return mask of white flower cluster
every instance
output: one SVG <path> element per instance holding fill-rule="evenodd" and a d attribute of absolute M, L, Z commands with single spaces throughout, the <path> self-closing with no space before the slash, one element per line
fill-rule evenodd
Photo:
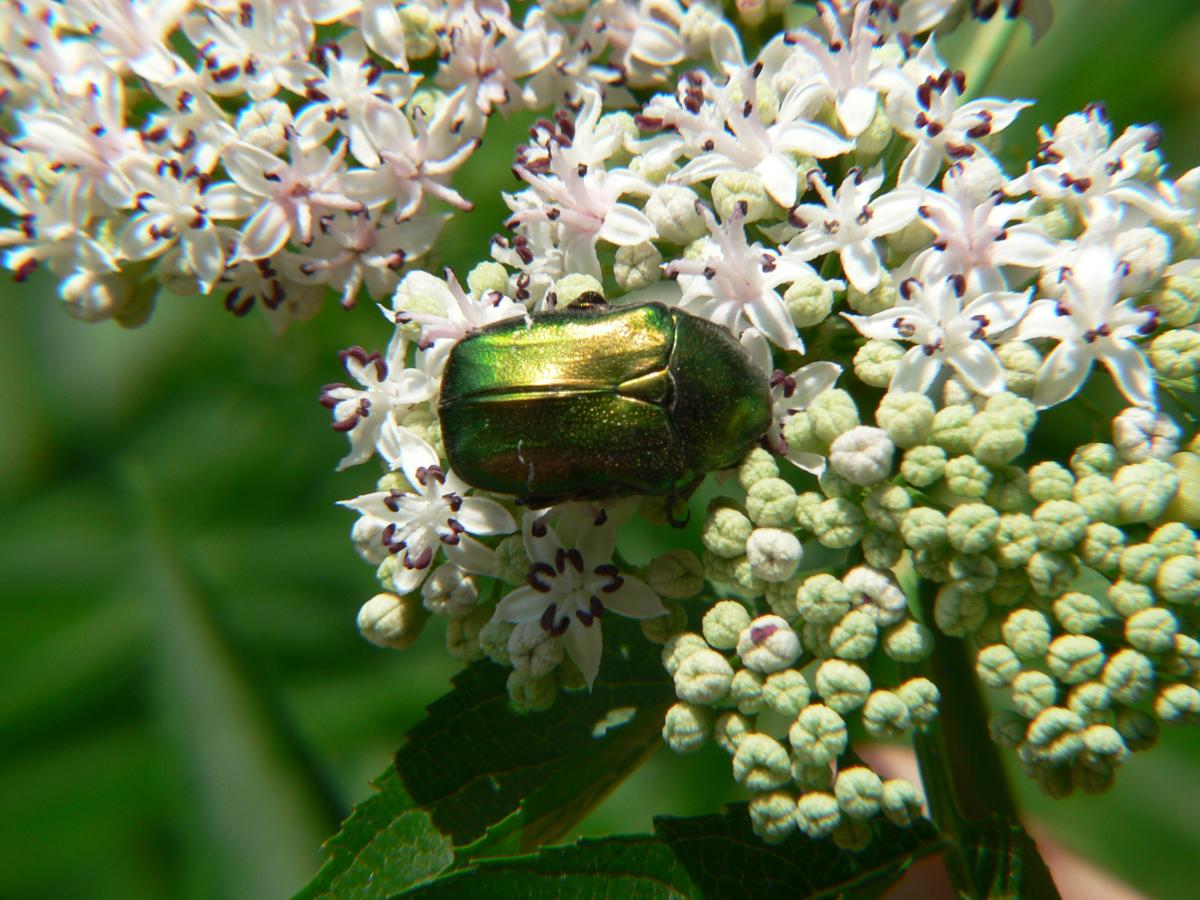
<path fill-rule="evenodd" d="M 660 29 L 602 30 L 625 51 L 623 77 L 577 84 L 565 108 L 538 125 L 514 162 L 524 188 L 507 196 L 510 231 L 465 281 L 412 272 L 397 287 L 388 316 L 397 328 L 385 355 L 347 350 L 344 363 L 358 386 L 330 385 L 322 396 L 352 444 L 345 466 L 380 455 L 392 468 L 377 492 L 347 503 L 362 513 L 353 537 L 389 592 L 366 606 L 360 624 L 371 639 L 402 646 L 431 612 L 449 617 L 452 653 L 511 665 L 510 693 L 520 706 L 544 708 L 562 687 L 591 685 L 600 667 L 600 618 L 608 611 L 644 620 L 644 634 L 660 643 L 679 698 L 663 729 L 672 748 L 687 752 L 711 737 L 731 754 L 734 777 L 755 794 L 750 810 L 758 833 L 774 841 L 796 830 L 861 847 L 876 813 L 907 823 L 921 804 L 911 784 L 883 781 L 858 763 L 848 742 L 848 721 L 856 714 L 870 737 L 902 737 L 937 716 L 938 687 L 920 676 L 897 683 L 871 675 L 875 659 L 919 665 L 945 636 L 974 641 L 983 683 L 1010 691 L 995 731 L 1048 791 L 1104 788 L 1127 750 L 1149 745 L 1156 722 L 1200 719 L 1196 525 L 1200 527 L 1200 447 L 1188 403 L 1200 371 L 1200 170 L 1167 180 L 1154 129 L 1136 125 L 1115 137 L 1102 108 L 1092 106 L 1044 131 L 1037 161 L 1011 178 L 993 155 L 998 136 L 1029 102 L 969 98 L 965 76 L 944 63 L 919 31 L 939 22 L 956 4 L 823 1 L 806 29 L 778 35 L 747 61 L 733 28 L 709 8 L 642 4 L 642 16 L 677 25 L 682 44 L 668 46 Z M 721 325 L 737 337 L 769 385 L 774 421 L 701 524 L 702 555 L 672 550 L 636 573 L 612 561 L 616 530 L 637 503 L 563 504 L 525 516 L 521 536 L 479 541 L 517 528 L 510 500 L 471 499 L 443 462 L 436 408 L 442 368 L 454 341 L 497 320 L 546 312 L 586 294 L 664 302 Z M 1079 418 L 1070 468 L 1044 457 L 1040 413 L 1078 397 L 1055 417 L 1086 401 L 1120 413 L 1108 443 L 1103 417 Z M 702 64 L 673 83 L 645 54 Z M 623 87 L 664 88 L 630 114 L 611 108 L 632 99 Z M 639 510 L 661 518 L 661 497 Z M 1097 361 L 1112 377 L 1091 379 Z"/>
<path fill-rule="evenodd" d="M 42 265 L 55 275 L 69 310 L 79 318 L 138 324 L 149 315 L 158 292 L 221 294 L 228 309 L 239 316 L 258 305 L 277 329 L 316 312 L 330 288 L 352 307 L 363 293 L 380 300 L 393 293 L 405 266 L 429 252 L 449 214 L 472 205 L 452 184 L 453 175 L 479 145 L 491 113 L 565 103 L 587 88 L 604 89 L 612 101 L 630 97 L 629 88 L 657 85 L 684 55 L 681 7 L 672 0 L 548 4 L 555 11 L 533 7 L 517 22 L 504 0 L 426 0 L 398 4 L 390 0 L 165 0 L 54 2 L 50 0 L 7 0 L 0 32 L 0 93 L 5 97 L 5 141 L 0 150 L 0 201 L 18 224 L 0 231 L 5 266 L 21 281 Z"/>

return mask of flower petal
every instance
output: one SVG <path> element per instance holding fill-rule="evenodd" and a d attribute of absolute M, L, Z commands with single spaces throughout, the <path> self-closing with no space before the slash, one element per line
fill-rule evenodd
<path fill-rule="evenodd" d="M 634 576 L 622 575 L 623 581 L 620 588 L 611 593 L 601 593 L 599 597 L 605 608 L 625 617 L 636 619 L 646 619 L 664 615 L 667 611 L 657 594 L 646 584 Z"/>
<path fill-rule="evenodd" d="M 514 624 L 538 620 L 552 601 L 552 595 L 538 591 L 530 586 L 526 585 L 515 589 L 500 600 L 493 615 L 493 619 Z"/>
<path fill-rule="evenodd" d="M 589 625 L 584 625 L 577 617 L 571 621 L 564 636 L 565 645 L 568 654 L 583 675 L 590 691 L 592 687 L 599 670 L 603 648 L 600 620 L 595 620 Z"/>

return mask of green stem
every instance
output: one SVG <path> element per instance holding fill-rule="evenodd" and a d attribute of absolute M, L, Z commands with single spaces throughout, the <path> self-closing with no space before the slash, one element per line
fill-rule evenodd
<path fill-rule="evenodd" d="M 1019 896 L 1031 898 L 1058 898 L 1058 892 L 1035 846 L 1020 824 L 999 753 L 989 738 L 987 712 L 976 681 L 966 641 L 945 635 L 933 627 L 934 645 L 927 672 L 942 694 L 938 722 L 917 735 L 914 744 L 931 815 L 948 842 L 945 864 L 959 896 L 971 898 L 996 896 L 997 892 L 1016 889 Z M 931 619 L 934 586 L 923 580 L 918 590 L 919 605 L 926 621 Z"/>
<path fill-rule="evenodd" d="M 987 25 L 976 29 L 973 38 L 964 55 L 962 69 L 967 75 L 966 91 L 962 98 L 964 102 L 980 95 L 986 87 L 1010 46 L 1017 29 L 1017 20 L 999 15 L 996 20 Z"/>

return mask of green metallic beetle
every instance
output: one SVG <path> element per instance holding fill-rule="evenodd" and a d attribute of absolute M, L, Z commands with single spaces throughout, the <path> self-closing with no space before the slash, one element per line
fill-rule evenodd
<path fill-rule="evenodd" d="M 708 471 L 735 466 L 769 426 L 773 411 L 767 379 L 726 328 L 657 302 L 611 308 L 592 293 L 561 311 L 499 321 L 466 337 L 452 348 L 445 368 L 438 408 L 450 468 L 468 483 L 496 493 L 516 495 L 533 507 L 575 499 L 601 499 L 630 494 L 688 496 Z"/>

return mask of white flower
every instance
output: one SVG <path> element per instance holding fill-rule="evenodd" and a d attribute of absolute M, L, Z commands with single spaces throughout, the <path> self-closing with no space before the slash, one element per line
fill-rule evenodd
<path fill-rule="evenodd" d="M 748 244 L 743 225 L 745 210 L 741 204 L 726 222 L 718 224 L 710 210 L 697 200 L 696 209 L 705 218 L 710 232 L 701 257 L 672 260 L 663 267 L 667 275 L 678 279 L 682 292 L 678 305 L 685 310 L 719 324 L 739 336 L 750 325 L 782 348 L 802 351 L 803 345 L 778 289 L 780 285 L 812 274 L 811 267 L 794 257 L 765 250 L 761 244 Z"/>
<path fill-rule="evenodd" d="M 96 37 L 108 63 L 120 72 L 127 65 L 135 74 L 152 82 L 165 83 L 188 66 L 168 46 L 167 39 L 192 4 L 189 0 L 73 0 L 67 13 L 80 22 L 81 29 Z"/>
<path fill-rule="evenodd" d="M 934 41 L 931 37 L 905 69 L 910 81 L 908 89 L 890 93 L 888 105 L 889 115 L 898 130 L 915 143 L 900 167 L 899 181 L 927 185 L 936 177 L 943 161 L 967 159 L 987 152 L 979 141 L 1008 127 L 1021 110 L 1032 105 L 1032 101 L 1009 101 L 987 98 L 970 101 L 960 106 L 959 102 L 965 91 L 965 77 L 962 72 L 949 69 L 937 58 Z"/>
<path fill-rule="evenodd" d="M 1082 386 L 1096 360 L 1105 364 L 1125 398 L 1135 405 L 1154 408 L 1155 384 L 1149 364 L 1132 339 L 1152 333 L 1157 325 L 1157 312 L 1151 307 L 1135 308 L 1131 301 L 1118 299 L 1125 264 L 1114 257 L 1109 230 L 1095 227 L 1079 239 L 1079 250 L 1074 265 L 1062 273 L 1064 293 L 1059 300 L 1041 299 L 1033 303 L 1017 331 L 1017 339 L 1052 338 L 1060 342 L 1043 363 L 1037 375 L 1033 401 L 1042 409 L 1072 397 Z"/>
<path fill-rule="evenodd" d="M 809 184 L 818 194 L 823 204 L 799 204 L 789 214 L 789 223 L 802 230 L 787 245 L 787 250 L 806 260 L 832 252 L 838 252 L 847 279 L 856 290 L 865 293 L 877 286 L 882 275 L 882 267 L 874 239 L 899 231 L 915 217 L 921 194 L 916 188 L 901 186 L 875 199 L 869 199 L 882 186 L 883 174 L 879 167 L 868 175 L 854 167 L 834 194 L 818 170 L 809 171 Z"/>
<path fill-rule="evenodd" d="M 256 101 L 273 97 L 281 85 L 300 95 L 304 95 L 304 87 L 294 79 L 290 65 L 307 57 L 314 38 L 314 27 L 295 3 L 283 4 L 261 0 L 246 0 L 227 12 L 214 8 L 195 11 L 185 19 L 184 30 L 192 45 L 197 48 L 202 62 L 207 92 L 220 96 L 231 96 L 244 93 Z"/>
<path fill-rule="evenodd" d="M 680 30 L 684 11 L 675 0 L 599 0 L 590 4 L 580 30 L 581 38 L 589 43 L 588 55 L 594 60 L 607 50 L 604 80 L 616 85 L 628 84 L 633 87 L 646 87 L 663 83 L 675 65 L 686 57 Z"/>
<path fill-rule="evenodd" d="M 777 370 L 770 376 L 770 382 L 773 410 L 772 423 L 766 436 L 767 444 L 777 453 L 781 453 L 796 466 L 818 476 L 824 469 L 825 459 L 818 454 L 790 448 L 782 435 L 783 426 L 787 418 L 806 409 L 817 396 L 834 385 L 843 370 L 840 366 L 827 360 L 808 364 L 790 374 Z"/>
<path fill-rule="evenodd" d="M 387 351 L 386 358 L 378 353 L 368 353 L 358 346 L 342 351 L 341 357 L 348 374 L 363 387 L 359 389 L 343 384 L 333 384 L 323 387 L 320 402 L 332 410 L 334 430 L 346 433 L 351 443 L 350 452 L 338 464 L 339 470 L 364 462 L 378 450 L 383 453 L 384 441 L 392 441 L 385 430 L 401 426 L 404 416 L 414 405 L 432 400 L 438 391 L 436 381 L 419 369 L 404 367 L 407 343 L 398 329 Z"/>
<path fill-rule="evenodd" d="M 379 448 L 393 468 L 401 468 L 413 492 L 395 490 L 374 492 L 340 503 L 385 524 L 379 538 L 391 554 L 403 554 L 393 577 L 394 590 L 401 595 L 412 592 L 424 582 L 440 545 L 448 560 L 469 571 L 478 571 L 477 559 L 488 556 L 487 548 L 470 536 L 504 534 L 515 530 L 517 524 L 505 508 L 492 499 L 462 496 L 470 488 L 451 472 L 444 470 L 432 448 L 414 433 L 402 428 L 390 428 Z"/>
<path fill-rule="evenodd" d="M 943 365 L 949 365 L 974 391 L 991 395 L 1004 389 L 1004 369 L 987 341 L 1015 326 L 1029 307 L 1029 294 L 995 291 L 967 300 L 962 276 L 951 276 L 925 286 L 913 278 L 901 283 L 902 304 L 869 317 L 842 313 L 865 337 L 909 342 L 915 344 L 900 361 L 889 385 L 890 391 L 924 393 L 934 385 Z"/>
<path fill-rule="evenodd" d="M 530 513 L 525 516 L 522 532 L 526 551 L 532 563 L 527 584 L 511 592 L 498 603 L 494 616 L 497 620 L 510 623 L 539 622 L 545 631 L 564 640 L 567 652 L 583 674 L 590 689 L 598 673 L 602 652 L 601 618 L 609 611 L 635 619 L 647 619 L 666 614 L 666 610 L 655 593 L 639 579 L 621 573 L 611 561 L 617 531 L 610 522 L 584 528 L 570 549 L 565 548 L 556 533 L 537 515 Z"/>

